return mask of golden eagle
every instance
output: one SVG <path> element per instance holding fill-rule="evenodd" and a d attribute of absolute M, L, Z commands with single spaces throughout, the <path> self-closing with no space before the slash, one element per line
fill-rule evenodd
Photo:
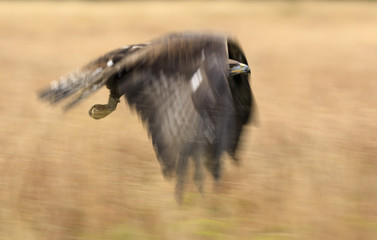
<path fill-rule="evenodd" d="M 221 169 L 221 156 L 225 151 L 234 159 L 240 136 L 244 125 L 252 118 L 254 101 L 249 82 L 250 69 L 245 56 L 239 44 L 233 39 L 222 35 L 190 33 L 175 33 L 164 36 L 149 43 L 130 45 L 112 51 L 52 83 L 50 87 L 43 90 L 39 93 L 40 98 L 51 103 L 56 103 L 73 95 L 77 96 L 71 102 L 65 105 L 65 109 L 69 109 L 105 85 L 110 91 L 110 96 L 107 104 L 97 104 L 90 109 L 89 114 L 92 118 L 97 119 L 103 118 L 116 109 L 120 97 L 124 95 L 130 107 L 136 110 L 147 127 L 149 133 L 164 176 L 169 177 L 176 176 L 176 196 L 179 202 L 182 197 L 183 188 L 190 157 L 195 165 L 194 180 L 198 190 L 202 193 L 203 165 L 207 168 L 215 180 L 219 180 Z"/>

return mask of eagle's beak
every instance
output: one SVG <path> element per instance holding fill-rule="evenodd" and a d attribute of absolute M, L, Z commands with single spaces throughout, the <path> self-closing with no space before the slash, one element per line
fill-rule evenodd
<path fill-rule="evenodd" d="M 235 75 L 239 74 L 244 73 L 250 74 L 251 72 L 250 67 L 247 65 L 242 63 L 238 63 L 238 65 L 237 65 L 230 70 L 231 75 Z"/>

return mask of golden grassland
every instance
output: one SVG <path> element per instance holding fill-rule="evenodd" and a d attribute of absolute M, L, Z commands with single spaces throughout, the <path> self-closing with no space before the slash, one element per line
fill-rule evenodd
<path fill-rule="evenodd" d="M 0 239 L 40 240 L 71 239 L 243 239 L 266 240 L 307 239 L 377 239 L 377 229 L 377 4 L 369 2 L 268 2 L 243 2 L 126 2 L 93 3 L 83 2 L 54 3 L 40 2 L 0 2 Z M 122 45 L 143 42 L 169 31 L 198 30 L 228 33 L 236 36 L 243 46 L 253 71 L 252 84 L 258 103 L 260 124 L 258 128 L 247 126 L 239 153 L 241 163 L 237 166 L 224 156 L 223 178 L 218 192 L 214 192 L 212 179 L 207 175 L 204 198 L 198 193 L 190 180 L 182 206 L 176 204 L 174 198 L 174 184 L 163 178 L 150 141 L 137 116 L 128 109 L 123 100 L 117 111 L 105 119 L 98 121 L 90 119 L 86 111 L 94 104 L 107 101 L 107 91 L 103 90 L 68 113 L 38 101 L 35 93 L 50 81 L 107 51 Z"/>

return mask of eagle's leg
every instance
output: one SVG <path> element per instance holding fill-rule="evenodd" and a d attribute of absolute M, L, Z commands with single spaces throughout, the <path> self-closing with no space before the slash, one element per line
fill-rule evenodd
<path fill-rule="evenodd" d="M 115 110 L 118 103 L 120 102 L 119 97 L 118 97 L 115 95 L 111 94 L 109 97 L 108 103 L 106 104 L 97 104 L 93 106 L 92 107 L 89 111 L 89 115 L 93 118 L 96 119 L 100 119 L 105 117 L 111 113 Z"/>

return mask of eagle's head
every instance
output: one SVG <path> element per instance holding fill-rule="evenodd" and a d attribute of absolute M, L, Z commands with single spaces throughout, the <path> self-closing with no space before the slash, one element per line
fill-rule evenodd
<path fill-rule="evenodd" d="M 230 59 L 228 60 L 229 70 L 229 76 L 232 76 L 243 73 L 249 74 L 251 73 L 250 68 L 248 65 L 244 64 L 234 60 Z"/>

